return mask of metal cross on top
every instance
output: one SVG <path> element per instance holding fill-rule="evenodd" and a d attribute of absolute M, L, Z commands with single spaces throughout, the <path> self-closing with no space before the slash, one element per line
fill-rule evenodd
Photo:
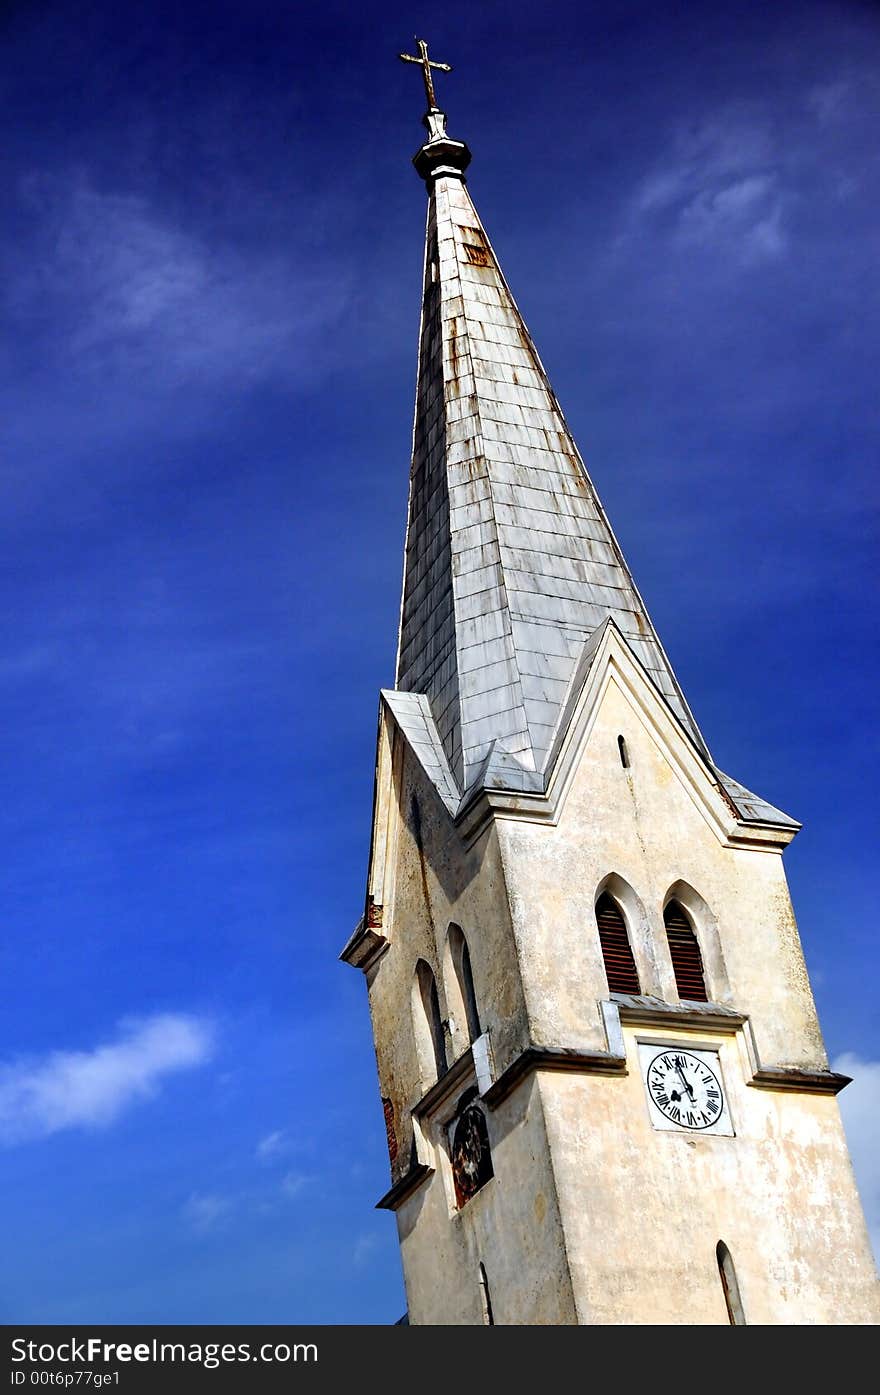
<path fill-rule="evenodd" d="M 434 111 L 438 110 L 435 96 L 431 69 L 447 72 L 452 72 L 451 66 L 445 63 L 430 60 L 428 54 L 428 45 L 424 40 L 416 38 L 420 53 L 418 57 L 402 53 L 398 55 L 401 61 L 419 64 L 422 68 L 426 96 L 429 110 Z"/>

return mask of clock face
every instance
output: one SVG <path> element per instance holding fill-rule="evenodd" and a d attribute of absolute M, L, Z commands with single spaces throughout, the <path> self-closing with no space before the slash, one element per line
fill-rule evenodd
<path fill-rule="evenodd" d="M 720 1120 L 725 1103 L 721 1083 L 717 1075 L 705 1058 L 705 1053 L 700 1056 L 676 1049 L 669 1048 L 656 1053 L 647 1065 L 646 1078 L 647 1089 L 653 1103 L 663 1116 L 683 1129 L 700 1130 L 711 1128 Z"/>

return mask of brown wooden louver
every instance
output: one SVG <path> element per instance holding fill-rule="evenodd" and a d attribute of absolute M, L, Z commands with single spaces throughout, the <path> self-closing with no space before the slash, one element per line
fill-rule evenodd
<path fill-rule="evenodd" d="M 671 901 L 664 912 L 664 919 L 679 998 L 694 1001 L 707 1001 L 708 997 L 705 984 L 703 966 L 700 948 L 689 919 L 677 902 Z"/>
<path fill-rule="evenodd" d="M 603 893 L 596 905 L 596 916 L 609 991 L 638 995 L 641 991 L 636 967 L 623 918 L 619 908 L 608 893 Z"/>

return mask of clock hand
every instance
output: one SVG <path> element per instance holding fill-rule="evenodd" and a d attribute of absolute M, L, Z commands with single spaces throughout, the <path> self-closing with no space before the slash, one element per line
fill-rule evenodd
<path fill-rule="evenodd" d="M 695 1095 L 691 1086 L 686 1079 L 680 1065 L 680 1058 L 676 1058 L 676 1070 L 685 1088 L 692 1103 L 695 1103 Z"/>

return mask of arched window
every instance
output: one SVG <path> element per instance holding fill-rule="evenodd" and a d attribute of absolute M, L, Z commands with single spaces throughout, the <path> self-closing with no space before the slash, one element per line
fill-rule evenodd
<path fill-rule="evenodd" d="M 435 978 L 430 966 L 423 960 L 419 960 L 416 969 L 416 977 L 414 985 L 414 1022 L 420 1066 L 423 1078 L 439 1079 L 447 1069 L 444 1033 Z"/>
<path fill-rule="evenodd" d="M 459 926 L 452 924 L 449 929 L 448 939 L 451 961 L 464 1015 L 468 1043 L 472 1044 L 481 1034 L 481 1029 L 468 946 L 464 935 Z"/>
<path fill-rule="evenodd" d="M 679 999 L 694 1001 L 708 1001 L 706 989 L 701 951 L 690 919 L 681 905 L 673 898 L 664 909 L 664 920 Z"/>
<path fill-rule="evenodd" d="M 596 904 L 595 911 L 609 991 L 637 995 L 641 992 L 638 974 L 629 940 L 625 921 L 618 905 L 607 892 L 603 892 Z"/>
<path fill-rule="evenodd" d="M 479 1268 L 479 1281 L 483 1319 L 484 1325 L 494 1325 L 494 1320 L 489 1285 L 485 1267 L 481 1261 Z"/>
<path fill-rule="evenodd" d="M 743 1308 L 736 1274 L 731 1255 L 723 1241 L 719 1241 L 716 1250 L 716 1257 L 730 1323 L 732 1325 L 746 1325 L 746 1321 Z"/>

